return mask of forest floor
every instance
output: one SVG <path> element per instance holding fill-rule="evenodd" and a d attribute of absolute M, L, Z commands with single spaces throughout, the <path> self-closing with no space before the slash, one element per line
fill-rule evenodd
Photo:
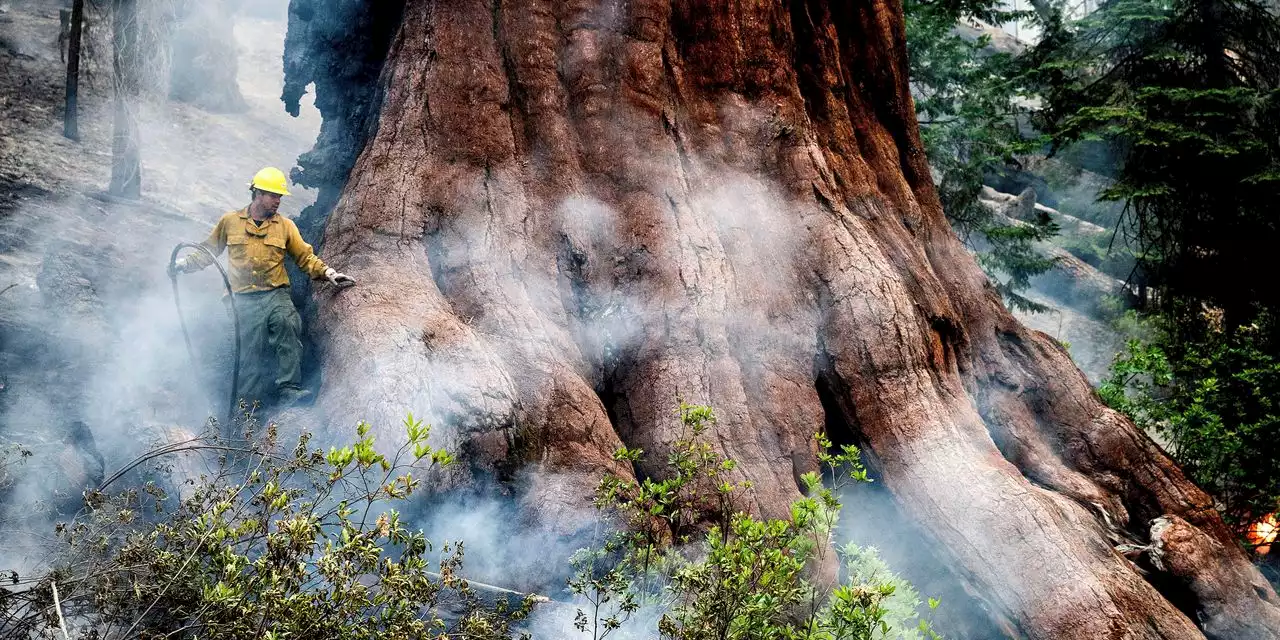
<path fill-rule="evenodd" d="M 249 175 L 266 164 L 289 170 L 298 154 L 310 148 L 321 123 L 319 113 L 305 100 L 300 118 L 289 117 L 279 99 L 283 80 L 281 61 L 285 23 L 281 20 L 250 18 L 238 20 L 235 29 L 239 84 L 250 109 L 241 114 L 215 114 L 156 96 L 144 100 L 137 117 L 141 124 L 144 199 L 166 209 L 210 222 L 225 211 L 242 205 Z M 108 34 L 93 15 L 85 48 L 88 55 L 82 64 L 80 103 L 80 142 L 62 137 L 65 70 L 59 39 L 60 26 L 57 8 L 36 0 L 7 0 L 0 4 L 0 114 L 0 177 L 7 193 L 13 189 L 82 194 L 104 189 L 110 174 L 111 97 Z M 297 213 L 315 198 L 304 190 L 281 205 L 284 214 Z"/>
<path fill-rule="evenodd" d="M 141 135 L 143 201 L 136 204 L 113 204 L 96 198 L 108 185 L 111 166 L 112 97 L 108 22 L 89 14 L 82 64 L 78 142 L 62 137 L 65 77 L 58 3 L 47 0 L 0 0 L 0 445 L 17 441 L 34 451 L 21 476 L 40 487 L 40 479 L 57 478 L 76 497 L 74 485 L 113 469 L 149 440 L 166 439 L 164 432 L 138 433 L 138 424 L 173 425 L 180 413 L 177 388 L 194 386 L 203 372 L 193 367 L 182 345 L 165 265 L 176 242 L 202 240 L 221 214 L 245 205 L 249 179 L 260 167 L 273 164 L 288 172 L 298 155 L 312 147 L 322 118 L 307 98 L 299 118 L 289 117 L 280 101 L 285 14 L 238 18 L 234 30 L 240 89 L 250 109 L 240 114 L 214 114 L 155 95 L 143 100 L 137 111 Z M 216 316 L 221 283 L 209 272 L 183 282 L 189 323 Z M 281 206 L 281 213 L 293 217 L 314 200 L 315 192 L 297 187 Z M 0 492 L 24 490 L 21 482 Z"/>

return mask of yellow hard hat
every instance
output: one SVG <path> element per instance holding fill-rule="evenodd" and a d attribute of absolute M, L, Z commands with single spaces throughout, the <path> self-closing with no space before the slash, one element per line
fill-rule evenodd
<path fill-rule="evenodd" d="M 287 180 L 285 175 L 280 169 L 273 167 L 265 167 L 257 172 L 254 176 L 250 187 L 260 190 L 281 195 L 291 195 L 287 188 Z"/>

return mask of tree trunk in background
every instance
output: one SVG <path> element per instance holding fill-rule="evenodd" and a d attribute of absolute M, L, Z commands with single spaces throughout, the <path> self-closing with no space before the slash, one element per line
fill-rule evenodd
<path fill-rule="evenodd" d="M 171 99 L 192 104 L 208 111 L 220 113 L 244 112 L 248 107 L 237 83 L 237 55 L 233 30 L 234 16 L 240 0 L 187 0 L 177 4 L 176 24 L 171 37 L 172 53 L 169 83 L 169 95 Z"/>
<path fill-rule="evenodd" d="M 141 196 L 141 176 L 140 141 L 137 118 L 141 57 L 141 47 L 137 0 L 113 0 L 112 5 L 114 88 L 112 150 L 112 167 L 109 193 L 114 196 L 135 199 Z"/>
<path fill-rule="evenodd" d="M 861 443 L 903 512 L 926 527 L 941 553 L 1013 632 L 1035 638 L 1272 638 L 1280 627 L 1280 601 L 1233 541 L 1208 499 L 1130 422 L 1103 406 L 1059 344 L 1016 323 L 946 223 L 929 177 L 907 84 L 901 8 L 896 2 L 622 0 L 409 0 L 378 80 L 376 127 L 327 119 L 325 128 L 343 129 L 363 146 L 325 228 L 325 258 L 361 282 L 355 289 L 320 291 L 317 319 L 327 372 L 320 403 L 342 438 L 356 419 L 370 420 L 392 439 L 406 411 L 426 416 L 467 463 L 443 480 L 461 483 L 494 473 L 513 482 L 529 511 L 555 522 L 582 508 L 601 473 L 661 473 L 667 444 L 677 435 L 676 398 L 713 405 L 721 421 L 714 435 L 721 453 L 736 460 L 759 513 L 779 517 L 800 493 L 796 477 L 817 467 L 813 434 L 826 422 L 835 441 Z M 348 71 L 303 61 L 290 71 L 293 87 Z M 294 0 L 292 22 L 322 21 L 332 0 Z M 623 469 L 609 456 L 622 442 L 649 452 L 641 469 Z M 1146 548 L 1132 561 L 1114 547 Z"/>
<path fill-rule="evenodd" d="M 64 136 L 73 140 L 79 140 L 77 103 L 82 32 L 83 28 L 84 0 L 74 0 L 69 19 L 69 35 L 67 55 L 67 73 L 64 109 Z"/>

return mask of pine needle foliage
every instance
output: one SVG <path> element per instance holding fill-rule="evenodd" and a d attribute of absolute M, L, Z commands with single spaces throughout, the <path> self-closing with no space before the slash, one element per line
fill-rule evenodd
<path fill-rule="evenodd" d="M 1199 326 L 1196 302 L 1222 310 L 1227 328 L 1250 325 L 1259 308 L 1273 310 L 1280 304 L 1280 287 L 1271 275 L 1273 250 L 1280 238 L 1280 219 L 1273 213 L 1280 189 L 1280 25 L 1273 6 L 1260 0 L 1113 0 L 1080 22 L 1051 21 L 1045 39 L 1026 61 L 1045 101 L 1039 121 L 1059 147 L 1086 140 L 1107 144 L 1118 165 L 1117 180 L 1101 197 L 1128 205 L 1121 227 L 1138 258 L 1136 277 L 1155 292 L 1153 301 L 1167 313 L 1186 307 L 1192 312 L 1178 321 Z"/>
<path fill-rule="evenodd" d="M 905 0 L 904 5 L 911 86 L 922 137 L 944 211 L 958 235 L 979 257 L 979 262 L 1010 307 L 1030 311 L 1047 310 L 1019 293 L 1030 287 L 1030 279 L 1053 268 L 1055 261 L 1046 258 L 1033 246 L 1056 235 L 1058 231 L 1046 217 L 1012 223 L 1000 219 L 978 199 L 985 177 L 1018 164 L 1016 155 L 1032 150 L 1038 140 L 1024 135 L 1020 124 L 1027 122 L 1027 95 L 1016 57 L 1010 53 L 990 51 L 988 36 L 968 40 L 955 30 L 958 22 L 971 19 L 996 24 L 1029 17 L 1027 13 L 1004 9 L 1002 3 L 986 0 Z"/>

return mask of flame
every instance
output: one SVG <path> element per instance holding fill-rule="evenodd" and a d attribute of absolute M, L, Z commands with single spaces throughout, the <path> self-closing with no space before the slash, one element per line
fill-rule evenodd
<path fill-rule="evenodd" d="M 1255 546 L 1255 552 L 1259 555 L 1265 555 L 1269 553 L 1271 544 L 1275 542 L 1278 534 L 1280 534 L 1280 525 L 1277 521 L 1277 513 L 1270 513 L 1252 524 L 1246 533 L 1247 540 Z"/>

